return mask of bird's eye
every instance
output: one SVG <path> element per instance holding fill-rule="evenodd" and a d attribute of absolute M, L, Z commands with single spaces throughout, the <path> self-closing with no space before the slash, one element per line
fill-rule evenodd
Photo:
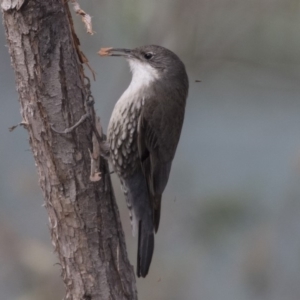
<path fill-rule="evenodd" d="M 149 52 L 147 53 L 145 53 L 144 56 L 145 59 L 149 60 L 153 57 L 153 53 Z"/>

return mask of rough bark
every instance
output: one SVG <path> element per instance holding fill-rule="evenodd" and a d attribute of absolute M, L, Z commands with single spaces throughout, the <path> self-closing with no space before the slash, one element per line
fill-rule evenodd
<path fill-rule="evenodd" d="M 86 94 L 83 71 L 75 44 L 74 35 L 68 7 L 65 0 L 2 0 L 2 10 L 9 51 L 15 72 L 17 89 L 19 94 L 23 123 L 28 130 L 30 143 L 38 171 L 40 185 L 42 189 L 48 214 L 52 241 L 59 258 L 62 270 L 62 275 L 66 288 L 66 299 L 102 300 L 107 299 L 137 299 L 134 272 L 127 258 L 124 237 L 106 163 L 101 159 L 102 181 L 90 182 L 90 158 L 88 149 L 92 149 L 92 133 L 90 120 L 85 122 L 72 132 L 65 135 L 58 134 L 51 129 L 51 125 L 60 130 L 70 127 L 86 113 L 84 102 Z"/>

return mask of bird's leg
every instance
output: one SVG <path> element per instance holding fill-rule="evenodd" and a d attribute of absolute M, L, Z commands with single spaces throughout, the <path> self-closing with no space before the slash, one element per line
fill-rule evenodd
<path fill-rule="evenodd" d="M 92 137 L 92 146 L 93 144 L 92 150 L 88 149 L 91 161 L 90 180 L 96 182 L 94 181 L 98 181 L 101 179 L 100 164 L 100 141 L 102 140 L 100 135 L 101 133 L 101 129 L 100 120 L 101 119 L 97 118 L 95 119 L 96 125 L 93 121 L 92 124 L 92 128 L 93 132 Z"/>
<path fill-rule="evenodd" d="M 99 118 L 97 118 L 96 124 L 94 123 L 92 123 L 92 129 L 95 137 L 99 145 L 100 149 L 100 155 L 107 160 L 108 160 L 110 153 L 110 149 L 108 141 L 106 140 L 106 136 L 102 132 Z"/>
<path fill-rule="evenodd" d="M 96 118 L 94 118 L 95 121 L 91 123 L 93 132 L 92 140 L 93 146 L 93 150 L 92 152 L 89 148 L 90 159 L 91 157 L 91 167 L 90 180 L 93 181 L 98 181 L 101 179 L 100 164 L 100 156 L 101 156 L 107 160 L 109 159 L 110 151 L 109 147 L 109 143 L 106 141 L 106 137 L 102 132 L 102 130 L 99 117 Z"/>

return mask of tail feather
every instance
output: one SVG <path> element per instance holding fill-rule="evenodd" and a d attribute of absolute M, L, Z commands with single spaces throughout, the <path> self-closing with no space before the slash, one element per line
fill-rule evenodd
<path fill-rule="evenodd" d="M 160 219 L 160 209 L 154 209 L 153 213 L 154 215 L 154 221 L 155 233 L 157 233 L 159 227 Z"/>
<path fill-rule="evenodd" d="M 148 273 L 152 258 L 154 249 L 154 235 L 153 228 L 151 231 L 152 223 L 149 229 L 149 227 L 145 220 L 140 220 L 139 223 L 138 249 L 137 260 L 137 276 L 140 277 L 146 277 Z"/>
<path fill-rule="evenodd" d="M 137 277 L 145 277 L 148 273 L 151 262 L 154 249 L 154 236 L 155 228 L 154 223 L 153 208 L 150 201 L 147 184 L 144 176 L 141 170 L 137 170 L 135 173 L 122 180 L 124 192 L 131 217 L 133 233 L 137 227 L 138 231 L 137 272 Z"/>
<path fill-rule="evenodd" d="M 157 233 L 159 226 L 160 221 L 161 203 L 161 195 L 157 195 L 154 197 L 153 204 L 153 220 L 155 231 L 155 233 Z"/>

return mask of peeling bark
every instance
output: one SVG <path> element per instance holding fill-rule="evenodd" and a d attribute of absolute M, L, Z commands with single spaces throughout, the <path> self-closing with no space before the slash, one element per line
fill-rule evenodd
<path fill-rule="evenodd" d="M 78 300 L 137 299 L 134 272 L 128 260 L 118 211 L 115 201 L 107 165 L 102 159 L 100 163 L 101 180 L 93 182 L 89 180 L 91 164 L 89 149 L 93 150 L 91 121 L 86 121 L 72 132 L 65 135 L 58 134 L 51 129 L 52 124 L 58 131 L 74 125 L 85 113 L 84 99 L 86 95 L 83 70 L 78 53 L 68 7 L 65 0 L 53 0 L 49 1 L 39 0 L 3 0 L 1 4 L 8 46 L 16 78 L 16 83 L 21 106 L 22 123 L 28 130 L 30 143 L 34 156 L 49 218 L 52 243 L 58 255 L 62 269 L 62 275 L 66 288 L 66 299 Z"/>

